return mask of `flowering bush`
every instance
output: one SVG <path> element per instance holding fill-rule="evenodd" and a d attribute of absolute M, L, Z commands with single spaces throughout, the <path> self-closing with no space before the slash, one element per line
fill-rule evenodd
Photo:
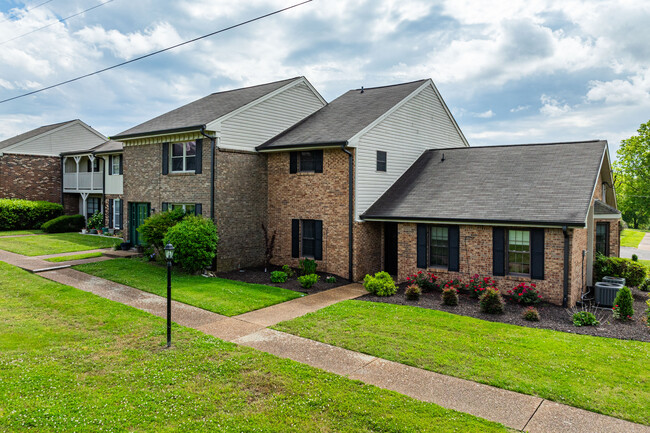
<path fill-rule="evenodd" d="M 524 305 L 532 305 L 540 302 L 542 297 L 536 289 L 535 283 L 528 285 L 522 282 L 514 288 L 506 292 L 506 298 L 514 302 Z"/>
<path fill-rule="evenodd" d="M 618 292 L 616 297 L 614 301 L 613 314 L 614 318 L 620 320 L 632 320 L 632 316 L 634 315 L 633 302 L 633 297 L 630 289 L 626 286 L 623 286 Z"/>
<path fill-rule="evenodd" d="M 492 314 L 503 314 L 505 310 L 505 305 L 502 297 L 500 293 L 497 288 L 493 287 L 487 287 L 482 293 L 479 298 L 480 311 L 485 313 Z"/>
<path fill-rule="evenodd" d="M 523 319 L 529 321 L 538 321 L 540 320 L 540 316 L 538 311 L 534 306 L 530 306 L 523 310 L 522 317 Z"/>
<path fill-rule="evenodd" d="M 410 285 L 406 287 L 405 294 L 406 299 L 409 300 L 417 300 L 420 298 L 421 292 L 421 288 L 416 284 L 410 284 Z"/>
<path fill-rule="evenodd" d="M 407 282 L 415 284 L 420 288 L 422 292 L 426 292 L 439 291 L 441 286 L 437 283 L 438 277 L 431 273 L 420 271 L 407 277 Z"/>
<path fill-rule="evenodd" d="M 465 286 L 465 291 L 469 292 L 470 296 L 473 298 L 478 298 L 487 287 L 496 287 L 495 281 L 487 277 L 482 278 L 476 273 Z"/>
<path fill-rule="evenodd" d="M 461 291 L 465 289 L 466 288 L 464 284 L 459 281 L 461 280 L 455 279 L 451 280 L 450 279 L 447 283 L 446 282 L 442 288 L 444 291 L 444 289 L 453 288 L 457 290 L 455 291 Z"/>
<path fill-rule="evenodd" d="M 452 287 L 447 287 L 443 290 L 442 294 L 442 298 L 443 304 L 451 306 L 457 306 L 459 303 L 458 290 Z"/>

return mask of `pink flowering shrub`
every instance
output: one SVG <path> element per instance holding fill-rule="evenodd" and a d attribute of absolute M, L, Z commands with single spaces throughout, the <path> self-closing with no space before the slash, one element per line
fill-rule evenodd
<path fill-rule="evenodd" d="M 453 288 L 457 290 L 455 291 L 461 291 L 465 290 L 466 286 L 465 284 L 461 283 L 461 281 L 457 279 L 449 280 L 449 281 L 443 285 L 442 290 L 450 288 Z"/>
<path fill-rule="evenodd" d="M 487 287 L 496 287 L 496 282 L 488 277 L 481 278 L 477 273 L 469 281 L 469 283 L 465 285 L 465 291 L 469 293 L 472 298 L 479 298 L 482 293 L 484 292 Z"/>
<path fill-rule="evenodd" d="M 457 306 L 459 303 L 458 291 L 455 288 L 451 287 L 447 287 L 443 289 L 442 294 L 442 298 L 443 304 L 451 306 Z"/>
<path fill-rule="evenodd" d="M 438 282 L 438 277 L 433 274 L 428 272 L 418 271 L 418 272 L 407 277 L 407 283 L 412 284 L 416 284 L 420 288 L 422 292 L 426 292 L 439 291 L 441 290 L 440 284 Z"/>
<path fill-rule="evenodd" d="M 505 311 L 505 305 L 502 297 L 497 288 L 492 287 L 488 287 L 485 291 L 484 290 L 479 298 L 480 311 L 484 313 L 493 314 L 503 314 Z"/>
<path fill-rule="evenodd" d="M 522 282 L 512 289 L 507 291 L 505 297 L 511 301 L 523 305 L 532 305 L 536 304 L 541 301 L 542 296 L 538 292 L 534 283 L 529 285 Z"/>

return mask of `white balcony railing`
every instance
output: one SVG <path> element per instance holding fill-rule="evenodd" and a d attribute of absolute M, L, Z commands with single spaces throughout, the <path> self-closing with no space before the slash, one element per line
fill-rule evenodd
<path fill-rule="evenodd" d="M 63 187 L 65 192 L 101 192 L 103 189 L 103 172 L 81 172 L 77 173 L 64 173 L 63 178 Z"/>

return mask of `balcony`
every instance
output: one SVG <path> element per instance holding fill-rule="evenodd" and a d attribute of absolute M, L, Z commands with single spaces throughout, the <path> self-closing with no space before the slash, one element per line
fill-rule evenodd
<path fill-rule="evenodd" d="M 63 190 L 67 193 L 80 193 L 84 192 L 91 193 L 101 193 L 103 190 L 103 171 L 97 172 L 84 172 L 64 173 L 63 178 Z"/>

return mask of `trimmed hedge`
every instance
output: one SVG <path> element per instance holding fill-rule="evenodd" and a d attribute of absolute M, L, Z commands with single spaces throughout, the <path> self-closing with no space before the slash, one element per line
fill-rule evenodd
<path fill-rule="evenodd" d="M 46 222 L 41 226 L 42 230 L 47 233 L 79 232 L 85 225 L 85 219 L 83 215 L 64 215 Z"/>
<path fill-rule="evenodd" d="M 596 281 L 601 281 L 604 276 L 612 276 L 626 279 L 626 285 L 630 286 L 637 287 L 643 283 L 647 276 L 647 269 L 643 264 L 624 258 L 612 257 L 608 257 L 598 253 L 594 265 L 594 276 Z"/>
<path fill-rule="evenodd" d="M 42 224 L 55 218 L 63 214 L 63 205 L 44 201 L 33 201 L 18 199 L 0 199 L 0 231 L 10 230 L 33 229 L 39 228 Z"/>
<path fill-rule="evenodd" d="M 163 242 L 164 244 L 171 243 L 175 249 L 174 256 L 174 261 L 179 264 L 186 271 L 190 273 L 198 272 L 210 266 L 216 254 L 217 246 L 219 238 L 217 234 L 217 229 L 212 220 L 199 216 L 188 215 L 179 223 L 169 228 Z"/>

